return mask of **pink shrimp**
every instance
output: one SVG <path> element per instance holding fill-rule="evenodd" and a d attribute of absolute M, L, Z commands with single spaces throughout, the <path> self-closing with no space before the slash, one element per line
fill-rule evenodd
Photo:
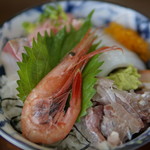
<path fill-rule="evenodd" d="M 25 101 L 22 113 L 21 120 L 22 131 L 24 136 L 31 141 L 36 143 L 51 144 L 59 141 L 65 138 L 68 134 L 72 128 L 80 112 L 81 108 L 81 72 L 80 70 L 84 63 L 88 59 L 94 55 L 103 52 L 117 49 L 114 47 L 104 47 L 97 50 L 91 53 L 86 55 L 87 52 L 95 39 L 94 32 L 88 31 L 84 37 L 74 49 L 63 59 L 61 63 L 45 76 L 31 92 Z M 72 84 L 73 81 L 72 92 L 72 97 L 70 101 L 70 105 L 65 114 L 64 109 L 68 95 L 69 95 L 70 87 Z"/>

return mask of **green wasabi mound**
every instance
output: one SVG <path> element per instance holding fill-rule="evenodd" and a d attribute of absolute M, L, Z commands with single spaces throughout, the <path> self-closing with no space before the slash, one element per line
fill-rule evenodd
<path fill-rule="evenodd" d="M 140 80 L 139 82 L 140 74 L 139 75 L 136 68 L 132 66 L 128 66 L 128 67 L 123 69 L 119 69 L 116 71 L 112 73 L 107 77 L 112 80 L 113 80 L 115 84 L 118 88 L 118 89 L 125 90 L 134 90 L 138 88 L 141 84 Z"/>

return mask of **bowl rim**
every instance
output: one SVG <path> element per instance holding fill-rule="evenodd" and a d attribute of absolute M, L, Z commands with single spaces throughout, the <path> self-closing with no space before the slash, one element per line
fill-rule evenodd
<path fill-rule="evenodd" d="M 77 1 L 75 0 L 59 0 L 55 1 L 55 0 L 53 1 L 41 2 L 40 4 L 36 4 L 36 5 L 30 7 L 30 6 L 23 9 L 22 10 L 15 13 L 7 19 L 2 23 L 0 24 L 0 28 L 2 28 L 4 24 L 8 22 L 15 17 L 19 16 L 20 14 L 24 13 L 29 10 L 32 9 L 34 9 L 46 4 L 55 3 L 70 1 Z M 134 9 L 130 7 L 126 6 L 123 4 L 119 4 L 116 2 L 109 2 L 101 0 L 76 0 L 79 1 L 86 1 L 97 2 L 106 3 L 111 5 L 115 5 L 121 7 L 129 9 L 136 12 L 137 13 L 141 14 L 142 15 L 148 19 L 150 20 L 150 16 L 149 18 L 146 14 L 144 14 L 140 11 L 135 8 Z"/>
<path fill-rule="evenodd" d="M 37 150 L 37 148 L 35 148 L 19 140 L 20 139 L 13 138 L 13 136 L 7 133 L 7 132 L 0 128 L 0 135 L 6 140 L 12 144 L 18 147 L 23 149 L 28 148 L 28 150 Z"/>

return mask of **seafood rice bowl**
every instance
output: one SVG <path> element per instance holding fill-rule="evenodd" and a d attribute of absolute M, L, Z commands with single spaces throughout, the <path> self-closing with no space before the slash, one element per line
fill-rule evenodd
<path fill-rule="evenodd" d="M 0 47 L 1 51 L 0 60 L 1 64 L 0 89 L 0 135 L 10 142 L 23 149 L 33 149 L 82 150 L 135 149 L 149 142 L 150 136 L 150 51 L 149 43 L 150 41 L 150 23 L 148 18 L 133 10 L 112 4 L 102 2 L 90 1 L 64 1 L 57 3 L 50 3 L 25 11 L 3 24 L 0 30 Z"/>

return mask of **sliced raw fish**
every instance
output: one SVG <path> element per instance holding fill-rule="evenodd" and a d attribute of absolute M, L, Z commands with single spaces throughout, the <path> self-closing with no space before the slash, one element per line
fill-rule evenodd
<path fill-rule="evenodd" d="M 114 131 L 118 133 L 121 141 L 123 141 L 123 142 L 128 139 L 132 139 L 131 138 L 134 133 L 138 133 L 144 126 L 143 122 L 140 120 L 134 117 L 131 113 L 127 112 L 123 106 L 118 103 L 111 103 L 113 104 L 105 105 L 104 108 L 104 113 L 103 120 L 101 124 L 101 130 L 104 136 L 109 137 Z"/>
<path fill-rule="evenodd" d="M 104 63 L 101 67 L 100 69 L 102 70 L 99 75 L 102 76 L 106 76 L 111 72 L 116 69 L 124 67 L 126 67 L 132 64 L 134 66 L 138 69 L 140 70 L 144 70 L 145 69 L 145 65 L 141 59 L 133 52 L 130 51 L 126 48 L 120 44 L 108 35 L 101 30 L 99 30 L 95 33 L 99 36 L 98 37 L 97 41 L 100 41 L 101 39 L 101 44 L 99 45 L 111 46 L 116 46 L 122 48 L 123 51 L 116 50 L 103 53 L 99 58 L 100 61 L 104 61 Z"/>
<path fill-rule="evenodd" d="M 26 46 L 30 46 L 29 42 L 28 42 L 27 38 L 16 38 L 18 39 L 14 39 L 7 42 L 3 49 L 3 52 L 8 53 L 15 57 L 17 61 L 21 61 L 22 59 L 22 53 L 26 52 L 25 51 L 24 47 Z"/>

